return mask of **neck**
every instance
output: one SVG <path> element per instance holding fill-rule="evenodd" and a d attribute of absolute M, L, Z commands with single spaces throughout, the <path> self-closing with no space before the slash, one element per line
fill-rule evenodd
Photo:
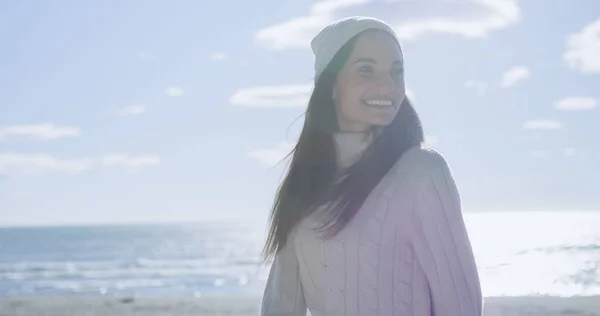
<path fill-rule="evenodd" d="M 336 149 L 338 168 L 342 169 L 349 167 L 357 161 L 359 160 L 362 154 L 372 141 L 372 133 L 368 132 L 338 132 L 333 134 Z"/>
<path fill-rule="evenodd" d="M 338 116 L 338 125 L 341 133 L 365 133 L 370 130 L 370 125 L 365 123 L 359 122 L 357 122 L 347 121 Z"/>

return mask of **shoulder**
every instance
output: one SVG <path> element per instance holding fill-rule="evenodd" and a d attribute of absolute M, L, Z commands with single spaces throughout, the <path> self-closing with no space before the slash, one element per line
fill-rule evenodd
<path fill-rule="evenodd" d="M 449 166 L 444 156 L 439 152 L 433 149 L 419 146 L 415 146 L 407 150 L 399 159 L 392 171 L 394 177 L 413 181 L 417 181 L 428 178 L 435 172 L 449 172 Z"/>
<path fill-rule="evenodd" d="M 390 172 L 390 188 L 389 192 L 391 200 L 397 210 L 397 216 L 403 217 L 396 222 L 403 223 L 413 223 L 414 218 L 444 209 L 439 203 L 453 205 L 458 201 L 453 179 L 446 158 L 436 150 L 419 146 L 415 146 L 404 152 Z M 405 230 L 410 231 L 411 227 Z"/>

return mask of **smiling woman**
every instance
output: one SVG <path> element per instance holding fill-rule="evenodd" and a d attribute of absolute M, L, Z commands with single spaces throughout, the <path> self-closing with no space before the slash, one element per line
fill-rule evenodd
<path fill-rule="evenodd" d="M 387 33 L 372 31 L 367 31 L 363 35 L 357 38 L 354 49 L 349 59 L 339 73 L 332 93 L 332 97 L 336 106 L 337 120 L 340 131 L 364 132 L 372 126 L 385 126 L 391 123 L 398 111 L 400 105 L 405 96 L 405 90 L 401 49 Z"/>
<path fill-rule="evenodd" d="M 265 259 L 274 257 L 263 298 L 261 315 L 305 315 L 308 308 L 313 316 L 342 315 L 481 315 L 483 303 L 479 277 L 470 243 L 463 220 L 459 195 L 448 165 L 439 153 L 423 148 L 423 131 L 417 114 L 406 96 L 402 50 L 393 29 L 381 20 L 365 17 L 350 17 L 327 25 L 311 42 L 315 58 L 315 87 L 309 102 L 304 125 L 298 142 L 293 149 L 290 168 L 277 194 L 272 212 L 270 229 L 264 252 Z"/>

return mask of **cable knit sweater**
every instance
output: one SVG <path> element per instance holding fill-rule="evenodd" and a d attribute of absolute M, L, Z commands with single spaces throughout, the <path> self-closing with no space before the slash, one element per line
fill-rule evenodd
<path fill-rule="evenodd" d="M 414 148 L 406 152 L 372 192 L 351 222 L 333 239 L 323 240 L 310 229 L 320 220 L 319 211 L 305 219 L 291 234 L 285 247 L 276 256 L 272 264 L 262 301 L 261 316 L 305 316 L 308 308 L 312 316 L 366 316 L 370 315 L 425 316 L 482 316 L 483 301 L 479 277 L 470 243 L 463 220 L 459 195 L 448 166 L 442 156 L 433 150 Z M 368 144 L 360 134 L 343 133 L 335 135 L 340 167 L 346 167 L 355 162 Z"/>

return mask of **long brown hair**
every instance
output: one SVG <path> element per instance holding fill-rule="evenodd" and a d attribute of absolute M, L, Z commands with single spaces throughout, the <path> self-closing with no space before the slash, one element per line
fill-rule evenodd
<path fill-rule="evenodd" d="M 265 260 L 273 256 L 285 246 L 289 234 L 303 218 L 309 215 L 320 205 L 330 202 L 334 202 L 328 211 L 329 219 L 323 223 L 321 230 L 327 238 L 335 235 L 353 218 L 369 194 L 406 150 L 423 142 L 424 136 L 419 117 L 407 97 L 405 97 L 394 120 L 380 131 L 359 160 L 345 171 L 341 178 L 336 168 L 336 156 L 333 135 L 338 129 L 336 113 L 332 97 L 333 88 L 338 74 L 351 54 L 359 34 L 350 40 L 340 49 L 316 82 L 305 115 L 305 121 L 298 142 L 290 154 L 292 158 L 286 175 L 277 192 L 269 220 L 270 226 L 263 254 Z"/>

